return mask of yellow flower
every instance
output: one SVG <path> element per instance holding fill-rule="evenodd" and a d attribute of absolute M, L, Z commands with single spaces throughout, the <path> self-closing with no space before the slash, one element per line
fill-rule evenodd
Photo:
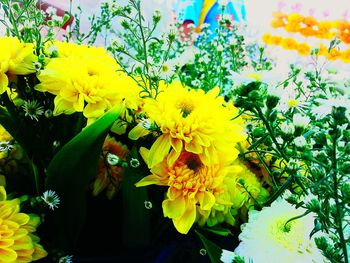
<path fill-rule="evenodd" d="M 171 165 L 179 157 L 180 153 L 184 150 L 190 153 L 197 154 L 203 164 L 208 165 L 219 163 L 219 153 L 222 153 L 228 161 L 233 161 L 238 155 L 238 150 L 235 149 L 236 144 L 246 138 L 246 134 L 244 132 L 241 118 L 233 119 L 239 114 L 236 108 L 227 106 L 223 98 L 219 96 L 219 89 L 216 88 L 206 93 L 202 90 L 190 90 L 178 83 L 172 83 L 169 87 L 159 94 L 156 100 L 152 99 L 146 99 L 143 110 L 151 122 L 157 125 L 162 133 L 153 144 L 148 155 L 147 163 L 150 168 L 158 163 L 163 161 L 164 157 L 169 153 L 170 149 L 175 149 L 170 156 Z"/>
<path fill-rule="evenodd" d="M 298 45 L 297 41 L 291 38 L 285 38 L 281 41 L 281 45 L 284 49 L 288 50 L 292 50 L 296 49 L 297 45 Z"/>
<path fill-rule="evenodd" d="M 255 201 L 261 204 L 266 201 L 269 195 L 268 191 L 264 188 L 263 188 L 256 175 L 249 170 L 242 162 L 236 161 L 225 178 L 220 191 L 216 191 L 215 195 L 216 201 L 209 215 L 202 214 L 200 224 L 204 224 L 205 220 L 208 226 L 213 226 L 219 223 L 225 222 L 229 224 L 234 225 L 236 221 L 234 216 L 238 214 L 238 210 L 243 207 L 250 210 L 250 209 L 254 208 Z"/>
<path fill-rule="evenodd" d="M 122 161 L 126 161 L 128 156 L 129 152 L 126 146 L 121 143 L 116 141 L 113 137 L 107 136 L 104 143 L 102 151 L 103 156 L 101 156 L 98 166 L 97 177 L 93 185 L 93 194 L 97 195 L 105 189 L 107 189 L 107 196 L 110 200 L 119 188 L 123 177 L 123 169 L 120 164 L 118 165 L 113 165 L 109 163 L 107 159 L 109 154 L 112 154 L 118 158 Z"/>
<path fill-rule="evenodd" d="M 341 51 L 335 48 L 332 48 L 328 54 L 327 55 L 327 59 L 330 60 L 337 60 L 337 59 L 341 58 Z"/>
<path fill-rule="evenodd" d="M 310 54 L 311 49 L 309 45 L 305 43 L 302 43 L 297 45 L 297 50 L 298 54 L 303 55 L 301 56 L 306 56 Z"/>
<path fill-rule="evenodd" d="M 34 55 L 34 44 L 24 43 L 20 42 L 17 38 L 11 37 L 0 37 L 0 51 L 1 49 L 0 58 L 0 94 L 4 93 L 7 90 L 9 81 L 9 75 L 24 75 L 35 72 L 34 64 L 37 60 L 37 56 Z"/>
<path fill-rule="evenodd" d="M 350 50 L 348 49 L 344 51 L 341 53 L 341 60 L 345 63 L 350 63 Z"/>
<path fill-rule="evenodd" d="M 183 234 L 187 234 L 197 217 L 201 214 L 209 213 L 216 202 L 215 196 L 222 191 L 224 180 L 229 171 L 239 170 L 239 167 L 232 167 L 223 162 L 211 166 L 207 166 L 200 160 L 199 156 L 193 153 L 182 151 L 178 159 L 173 163 L 171 159 L 171 154 L 167 155 L 164 160 L 151 168 L 151 175 L 145 177 L 135 185 L 138 187 L 154 184 L 162 186 L 168 186 L 167 197 L 162 204 L 164 216 L 171 218 L 176 229 Z M 140 151 L 144 160 L 148 163 L 150 151 L 142 147 Z"/>
<path fill-rule="evenodd" d="M 113 106 L 119 104 L 133 104 L 127 97 L 132 89 L 139 91 L 138 85 L 126 75 L 116 71 L 121 68 L 110 55 L 102 48 L 91 47 L 69 43 L 60 43 L 55 43 L 59 57 L 52 58 L 38 76 L 41 83 L 36 86 L 36 89 L 43 92 L 48 92 L 56 95 L 54 102 L 55 104 L 54 115 L 65 114 L 71 114 L 75 112 L 83 112 L 83 114 L 88 120 L 88 124 L 101 116 Z"/>
<path fill-rule="evenodd" d="M 20 199 L 6 200 L 6 192 L 3 186 L 0 186 L 0 262 L 12 263 L 19 262 L 29 262 L 37 260 L 46 256 L 47 254 L 41 245 L 37 244 L 40 240 L 34 233 L 37 227 L 40 223 L 40 218 L 35 215 L 29 215 L 24 213 L 20 213 Z"/>

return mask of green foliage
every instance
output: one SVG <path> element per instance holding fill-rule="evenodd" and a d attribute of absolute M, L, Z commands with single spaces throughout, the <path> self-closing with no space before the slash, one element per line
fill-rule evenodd
<path fill-rule="evenodd" d="M 119 115 L 121 109 L 114 107 L 99 119 L 87 127 L 76 136 L 69 142 L 54 156 L 47 169 L 47 173 L 46 188 L 55 191 L 63 201 L 61 206 L 57 209 L 57 213 L 54 218 L 55 222 L 54 228 L 55 236 L 54 241 L 58 248 L 67 250 L 72 246 L 77 239 L 85 217 L 85 192 L 87 187 L 90 182 L 96 175 L 97 167 L 101 152 L 104 140 L 110 128 Z"/>

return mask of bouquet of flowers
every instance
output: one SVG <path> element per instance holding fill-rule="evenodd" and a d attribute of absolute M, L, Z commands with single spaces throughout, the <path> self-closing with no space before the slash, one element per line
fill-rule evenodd
<path fill-rule="evenodd" d="M 189 47 L 174 30 L 157 38 L 152 34 L 161 21 L 161 13 L 155 12 L 151 21 L 144 21 L 140 1 L 132 0 L 122 7 L 115 1 L 101 5 L 101 15 L 92 19 L 91 32 L 86 35 L 80 33 L 78 15 L 74 27 L 67 31 L 64 40 L 56 40 L 55 28 L 64 25 L 70 17 L 57 18 L 54 11 L 47 13 L 40 11 L 33 0 L 2 2 L 5 17 L 1 21 L 6 27 L 8 34 L 0 39 L 0 262 L 66 262 L 92 260 L 103 262 L 107 260 L 157 262 L 252 262 L 349 262 L 349 207 L 350 197 L 349 170 L 349 82 L 335 80 L 335 73 L 321 71 L 317 49 L 311 53 L 315 63 L 313 70 L 303 71 L 293 66 L 285 79 L 274 79 L 273 62 L 266 58 L 262 49 L 245 48 L 243 33 L 223 14 L 215 37 L 209 42 L 205 26 L 197 37 L 195 47 Z M 96 37 L 104 29 L 110 30 L 111 45 L 105 47 L 92 46 Z M 122 31 L 112 31 L 113 19 L 121 21 Z"/>

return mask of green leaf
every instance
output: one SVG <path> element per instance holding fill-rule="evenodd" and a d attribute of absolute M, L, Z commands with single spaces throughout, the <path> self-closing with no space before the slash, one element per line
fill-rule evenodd
<path fill-rule="evenodd" d="M 220 260 L 222 252 L 222 250 L 219 246 L 214 243 L 210 241 L 197 231 L 195 231 L 201 240 L 207 252 L 212 263 L 221 263 L 222 261 Z"/>
<path fill-rule="evenodd" d="M 204 230 L 221 236 L 229 236 L 231 233 L 232 232 L 228 229 L 220 227 L 211 227 L 209 228 L 201 228 Z"/>
<path fill-rule="evenodd" d="M 134 185 L 145 176 L 149 174 L 149 169 L 145 166 L 140 166 L 136 168 L 130 167 L 125 168 L 122 186 L 123 208 L 123 242 L 126 247 L 138 247 L 147 246 L 150 241 L 150 210 L 145 208 L 145 201 L 149 201 L 146 187 L 137 187 Z M 131 157 L 140 160 L 136 147 L 134 147 L 131 152 Z"/>
<path fill-rule="evenodd" d="M 110 128 L 114 122 L 119 116 L 121 107 L 114 107 L 95 122 L 87 127 L 66 144 L 54 157 L 48 166 L 47 173 L 46 189 L 55 190 L 61 201 L 59 208 L 55 210 L 53 230 L 54 230 L 54 246 L 64 250 L 71 249 L 76 242 L 85 219 L 85 193 L 88 186 L 91 181 L 96 175 L 99 160 L 105 138 Z"/>
<path fill-rule="evenodd" d="M 21 121 L 18 119 L 13 115 L 11 115 L 9 111 L 2 107 L 0 107 L 0 123 L 6 130 L 22 147 L 29 155 L 31 152 L 31 142 L 34 140 L 30 137 L 31 132 L 24 128 Z"/>

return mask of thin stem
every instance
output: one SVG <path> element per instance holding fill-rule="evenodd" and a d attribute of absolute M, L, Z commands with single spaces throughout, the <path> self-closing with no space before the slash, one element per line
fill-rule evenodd
<path fill-rule="evenodd" d="M 278 152 L 281 156 L 282 157 L 288 162 L 289 162 L 289 158 L 286 155 L 283 150 L 280 146 L 276 139 L 276 138 L 275 134 L 270 125 L 270 124 L 259 107 L 256 107 L 256 109 L 261 120 L 262 120 L 266 127 L 269 133 L 272 140 L 276 146 Z"/>
<path fill-rule="evenodd" d="M 336 205 L 336 218 L 335 218 L 337 226 L 336 228 L 339 235 L 339 237 L 341 244 L 343 252 L 345 263 L 349 262 L 348 258 L 347 249 L 346 243 L 343 230 L 343 213 L 341 209 L 341 205 L 339 201 L 339 195 L 338 190 L 339 186 L 337 168 L 338 168 L 337 157 L 337 138 L 334 138 L 333 143 L 332 156 L 333 178 L 334 194 L 334 198 Z M 335 123 L 332 129 L 336 130 L 337 129 L 337 125 Z"/>

